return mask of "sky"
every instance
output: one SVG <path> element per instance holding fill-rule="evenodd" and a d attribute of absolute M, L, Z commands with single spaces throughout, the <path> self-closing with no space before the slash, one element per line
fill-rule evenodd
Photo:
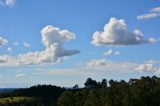
<path fill-rule="evenodd" d="M 142 76 L 151 76 L 155 75 L 160 77 L 160 29 L 160 0 L 79 0 L 0 0 L 0 88 L 10 88 L 27 87 L 38 84 L 49 84 L 67 87 L 71 87 L 77 84 L 82 87 L 87 78 L 91 77 L 93 79 L 100 81 L 104 78 L 108 80 L 112 79 L 117 80 L 123 79 L 127 81 L 131 78 L 139 78 Z"/>

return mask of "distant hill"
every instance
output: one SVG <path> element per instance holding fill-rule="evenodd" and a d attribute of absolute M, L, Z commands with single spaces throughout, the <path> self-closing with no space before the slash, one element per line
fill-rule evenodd
<path fill-rule="evenodd" d="M 4 93 L 11 92 L 15 90 L 15 88 L 0 88 L 0 93 Z"/>

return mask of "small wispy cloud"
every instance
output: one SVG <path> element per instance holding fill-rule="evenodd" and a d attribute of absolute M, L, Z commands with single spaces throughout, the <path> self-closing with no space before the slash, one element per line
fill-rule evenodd
<path fill-rule="evenodd" d="M 156 8 L 152 8 L 151 11 L 152 12 L 160 12 L 160 7 L 154 7 Z"/>
<path fill-rule="evenodd" d="M 16 1 L 17 0 L 0 0 L 0 4 L 4 6 L 14 7 L 13 6 L 15 5 Z"/>
<path fill-rule="evenodd" d="M 8 52 L 12 53 L 10 52 L 12 52 L 12 48 L 10 47 L 7 48 Z"/>
<path fill-rule="evenodd" d="M 147 13 L 149 14 L 145 14 L 137 16 L 137 19 L 140 20 L 148 19 L 158 17 L 160 15 L 156 13 Z"/>
<path fill-rule="evenodd" d="M 24 78 L 28 75 L 24 74 L 18 74 L 14 77 L 17 79 L 20 78 Z"/>
<path fill-rule="evenodd" d="M 25 42 L 23 43 L 24 45 L 24 47 L 29 48 L 31 45 L 29 43 Z"/>
<path fill-rule="evenodd" d="M 149 12 L 149 13 L 144 14 L 137 16 L 137 20 L 142 20 L 149 19 L 153 18 L 160 17 L 160 7 L 154 7 L 156 8 L 152 8 Z"/>
<path fill-rule="evenodd" d="M 17 46 L 20 44 L 18 42 L 14 42 L 14 45 Z"/>
<path fill-rule="evenodd" d="M 106 69 L 109 71 L 118 71 L 116 72 L 120 71 L 119 69 L 121 69 L 121 71 L 125 72 L 135 71 L 136 72 L 151 72 L 155 74 L 159 74 L 160 73 L 159 62 L 160 61 L 154 60 L 150 60 L 143 62 L 145 63 L 131 62 L 117 62 L 109 60 L 103 58 L 101 59 L 94 59 L 87 62 L 86 65 L 90 70 L 100 70 L 104 71 L 102 70 L 106 71 Z"/>
<path fill-rule="evenodd" d="M 9 42 L 7 40 L 1 37 L 0 38 L 0 47 L 1 47 L 7 44 Z"/>
<path fill-rule="evenodd" d="M 111 49 L 107 50 L 107 51 L 102 54 L 104 55 L 108 55 L 106 56 L 113 55 L 119 55 L 121 53 L 119 51 L 115 51 L 115 52 Z"/>

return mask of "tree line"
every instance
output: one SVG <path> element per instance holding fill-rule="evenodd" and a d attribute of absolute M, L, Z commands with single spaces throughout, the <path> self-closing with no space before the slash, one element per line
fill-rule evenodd
<path fill-rule="evenodd" d="M 113 80 L 108 81 L 108 85 L 106 79 L 104 79 L 100 82 L 96 82 L 96 81 L 89 78 L 87 80 L 84 84 L 86 86 L 82 89 L 74 89 L 65 91 L 59 98 L 58 101 L 58 106 L 160 106 L 160 78 L 156 77 L 157 76 L 150 77 L 146 76 L 148 77 L 142 77 L 139 79 L 131 79 L 127 82 L 124 80 L 119 81 Z"/>
<path fill-rule="evenodd" d="M 150 76 L 144 77 L 144 76 L 139 79 L 131 79 L 127 82 L 124 80 L 117 81 L 112 79 L 108 81 L 106 79 L 102 79 L 102 81 L 98 82 L 97 81 L 92 79 L 93 78 L 88 78 L 85 82 L 83 88 L 79 88 L 77 84 L 71 88 L 68 89 L 51 85 L 39 85 L 33 86 L 29 88 L 17 89 L 12 92 L 0 94 L 0 98 L 8 97 L 12 98 L 13 97 L 30 97 L 33 99 L 28 99 L 21 101 L 18 103 L 11 103 L 8 105 L 0 105 L 3 106 L 54 106 L 160 106 L 160 78 L 156 77 L 157 76 L 149 77 Z"/>

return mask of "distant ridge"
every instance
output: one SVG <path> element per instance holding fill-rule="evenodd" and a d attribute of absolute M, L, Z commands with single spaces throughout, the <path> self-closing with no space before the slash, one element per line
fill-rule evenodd
<path fill-rule="evenodd" d="M 12 92 L 12 91 L 16 89 L 14 88 L 0 88 L 0 93 Z"/>

